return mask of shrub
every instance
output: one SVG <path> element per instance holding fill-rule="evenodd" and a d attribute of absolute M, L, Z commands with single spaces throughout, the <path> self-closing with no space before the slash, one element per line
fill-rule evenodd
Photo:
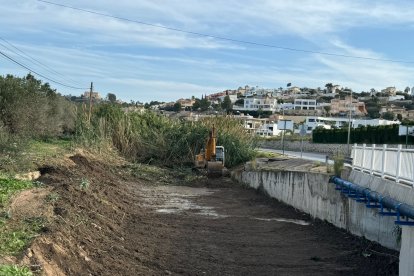
<path fill-rule="evenodd" d="M 334 172 L 336 176 L 340 177 L 344 166 L 344 157 L 341 155 L 336 155 L 334 158 Z"/>

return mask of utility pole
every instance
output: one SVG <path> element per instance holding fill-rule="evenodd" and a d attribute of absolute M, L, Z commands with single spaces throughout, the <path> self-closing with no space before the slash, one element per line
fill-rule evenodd
<path fill-rule="evenodd" d="M 348 128 L 347 145 L 347 154 L 349 158 L 351 156 L 350 149 L 350 140 L 351 124 L 351 119 L 352 115 L 351 115 L 353 107 L 352 104 L 352 89 L 351 91 L 350 98 L 349 113 Z"/>
<path fill-rule="evenodd" d="M 89 95 L 89 107 L 88 120 L 89 124 L 91 122 L 92 106 L 92 102 L 93 86 L 93 82 L 91 82 L 90 90 Z"/>

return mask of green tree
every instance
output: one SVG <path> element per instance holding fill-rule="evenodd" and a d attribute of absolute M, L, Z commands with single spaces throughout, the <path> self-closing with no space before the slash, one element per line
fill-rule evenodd
<path fill-rule="evenodd" d="M 235 105 L 245 106 L 244 105 L 244 98 L 240 98 L 236 100 Z"/>
<path fill-rule="evenodd" d="M 204 97 L 202 99 L 198 99 L 198 98 L 195 99 L 195 103 L 193 105 L 193 110 L 206 111 L 208 110 L 211 105 L 211 102 L 209 101 Z"/>
<path fill-rule="evenodd" d="M 222 109 L 226 111 L 227 112 L 229 112 L 232 108 L 232 104 L 229 96 L 227 94 L 224 98 L 223 102 L 221 104 Z"/>
<path fill-rule="evenodd" d="M 325 86 L 327 90 L 327 92 L 332 92 L 333 84 L 331 83 L 326 83 Z"/>
<path fill-rule="evenodd" d="M 14 135 L 37 138 L 56 136 L 74 130 L 75 118 L 76 118 L 75 107 L 70 101 L 63 97 L 50 87 L 49 83 L 43 83 L 32 75 L 30 74 L 23 78 L 15 77 L 11 75 L 4 76 L 0 76 L 0 129 Z"/>
<path fill-rule="evenodd" d="M 108 101 L 112 103 L 115 103 L 117 99 L 116 95 L 112 93 L 108 93 L 106 98 L 107 98 Z"/>
<path fill-rule="evenodd" d="M 380 112 L 380 105 L 377 98 L 375 97 L 374 96 L 371 100 L 367 101 L 365 105 L 367 110 L 368 114 L 369 117 L 374 119 L 380 117 L 379 110 Z"/>
<path fill-rule="evenodd" d="M 395 116 L 394 113 L 390 112 L 386 112 L 382 114 L 382 118 L 386 120 L 394 120 Z"/>
<path fill-rule="evenodd" d="M 176 102 L 173 106 L 173 111 L 178 112 L 180 112 L 182 107 L 182 106 L 180 102 Z"/>
<path fill-rule="evenodd" d="M 325 113 L 328 115 L 329 115 L 331 110 L 331 106 L 324 106 Z"/>

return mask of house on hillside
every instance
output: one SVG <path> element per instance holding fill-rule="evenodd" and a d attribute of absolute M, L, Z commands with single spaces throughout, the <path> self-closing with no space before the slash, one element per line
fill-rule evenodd
<path fill-rule="evenodd" d="M 180 103 L 181 105 L 181 109 L 191 109 L 193 105 L 195 102 L 195 100 L 191 99 L 180 99 L 176 101 L 178 102 L 176 103 Z"/>
<path fill-rule="evenodd" d="M 234 106 L 233 108 L 234 110 L 245 111 L 259 111 L 259 110 L 263 111 L 272 112 L 273 113 L 277 111 L 278 104 L 277 103 L 277 99 L 272 97 L 262 96 L 253 96 L 251 97 L 247 97 L 244 99 L 244 103 L 243 107 L 239 106 Z"/>
<path fill-rule="evenodd" d="M 365 107 L 365 103 L 361 102 L 356 99 L 352 98 L 348 96 L 344 98 L 346 99 L 340 99 L 336 98 L 331 100 L 331 108 L 330 113 L 336 115 L 344 115 L 349 114 L 350 108 L 352 111 L 353 116 L 364 116 L 368 113 Z"/>
<path fill-rule="evenodd" d="M 381 93 L 384 93 L 388 95 L 389 96 L 395 96 L 397 91 L 396 87 L 388 87 L 386 88 L 382 90 L 381 89 Z"/>
<path fill-rule="evenodd" d="M 92 100 L 97 101 L 103 100 L 102 99 L 100 95 L 99 92 L 92 92 Z M 83 98 L 89 99 L 91 94 L 89 91 L 85 91 L 83 95 Z"/>
<path fill-rule="evenodd" d="M 277 128 L 277 124 L 274 120 L 266 118 L 254 118 L 253 116 L 247 115 L 237 115 L 239 116 L 234 116 L 234 118 L 241 120 L 244 127 L 247 131 L 248 133 L 258 135 L 263 137 L 267 137 L 276 136 L 280 134 L 281 132 L 282 131 Z"/>

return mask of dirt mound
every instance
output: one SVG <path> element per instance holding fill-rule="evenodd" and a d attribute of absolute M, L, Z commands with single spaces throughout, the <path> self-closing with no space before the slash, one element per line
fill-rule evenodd
<path fill-rule="evenodd" d="M 113 172 L 116 168 L 95 160 L 90 160 L 80 154 L 69 158 L 77 165 L 68 167 L 49 169 L 39 180 L 53 187 L 51 194 L 57 195 L 53 207 L 53 220 L 49 227 L 51 231 L 40 238 L 36 239 L 28 250 L 24 262 L 30 265 L 41 267 L 44 275 L 117 275 L 119 271 L 122 271 L 122 267 L 129 267 L 130 258 L 125 258 L 123 250 L 123 222 L 129 213 L 125 208 L 130 205 L 133 199 L 126 191 L 126 187 L 122 187 L 123 183 L 119 183 Z M 104 266 L 110 263 L 111 267 Z"/>
<path fill-rule="evenodd" d="M 53 213 L 52 209 L 50 205 L 45 204 L 45 202 L 52 189 L 50 188 L 37 188 L 24 191 L 20 193 L 13 199 L 11 204 L 9 208 L 11 215 L 12 220 L 21 220 L 23 219 L 41 217 L 48 218 L 52 217 Z"/>

